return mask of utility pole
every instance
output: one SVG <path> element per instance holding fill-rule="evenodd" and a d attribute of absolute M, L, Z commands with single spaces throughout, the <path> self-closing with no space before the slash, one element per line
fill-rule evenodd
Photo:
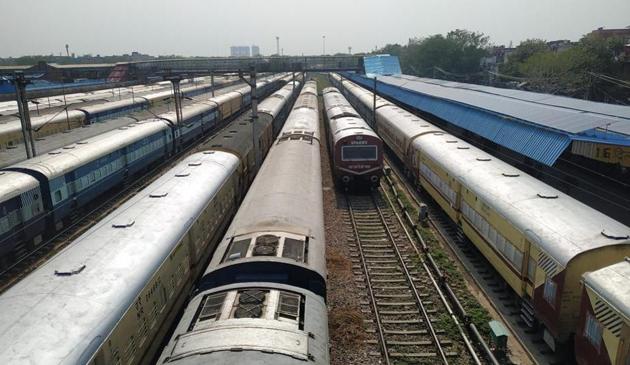
<path fill-rule="evenodd" d="M 256 136 L 257 125 L 258 119 L 258 110 L 257 112 L 258 104 L 256 78 L 256 70 L 254 66 L 250 70 L 249 80 L 244 78 L 242 72 L 239 72 L 239 78 L 250 86 L 251 92 L 251 101 L 252 111 L 251 115 L 252 131 L 252 140 L 254 148 L 254 153 L 256 166 L 256 170 L 258 170 L 260 166 L 261 162 L 261 156 L 260 151 L 259 140 Z"/>
<path fill-rule="evenodd" d="M 26 97 L 26 85 L 30 83 L 30 81 L 26 80 L 23 73 L 16 73 L 15 76 L 16 99 L 19 111 L 23 137 L 27 158 L 29 159 L 36 156 L 36 153 L 33 136 L 27 98 Z"/>
<path fill-rule="evenodd" d="M 215 95 L 215 87 L 214 76 L 214 72 L 211 72 L 211 94 L 213 98 Z"/>
<path fill-rule="evenodd" d="M 279 56 L 280 56 L 280 51 L 279 40 L 279 36 L 274 37 L 276 38 L 276 42 L 277 50 L 276 54 Z"/>
<path fill-rule="evenodd" d="M 377 80 L 376 75 L 373 80 L 373 113 L 372 118 L 373 122 L 372 127 L 374 128 L 376 125 L 376 97 L 377 93 L 376 89 L 377 85 Z"/>
<path fill-rule="evenodd" d="M 181 76 L 170 76 L 164 78 L 172 83 L 173 93 L 173 97 L 175 104 L 175 109 L 176 115 L 177 125 L 175 129 L 180 132 L 181 132 L 182 123 L 183 117 L 182 113 L 181 96 L 180 86 Z"/>
<path fill-rule="evenodd" d="M 325 40 L 326 42 L 326 36 L 324 35 L 322 36 L 323 42 L 323 51 L 322 55 L 326 55 L 326 45 Z"/>

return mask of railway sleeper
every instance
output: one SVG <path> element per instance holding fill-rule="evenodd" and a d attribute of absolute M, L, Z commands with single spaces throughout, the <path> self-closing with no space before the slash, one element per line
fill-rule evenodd
<path fill-rule="evenodd" d="M 391 357 L 398 358 L 428 358 L 437 357 L 437 354 L 432 352 L 427 352 L 407 353 L 393 352 L 389 352 L 389 356 Z M 459 356 L 459 352 L 445 352 L 446 357 L 454 357 Z"/>
<path fill-rule="evenodd" d="M 407 293 L 408 294 L 387 294 L 377 293 L 373 296 L 375 296 L 375 298 L 407 298 L 412 299 L 412 298 L 411 294 Z"/>
<path fill-rule="evenodd" d="M 378 306 L 414 306 L 418 305 L 414 301 L 408 302 L 385 302 L 377 300 L 377 302 L 376 300 Z"/>
<path fill-rule="evenodd" d="M 397 346 L 424 346 L 433 345 L 433 341 L 424 340 L 418 341 L 404 341 L 392 340 L 388 340 L 386 341 L 388 345 Z M 453 344 L 452 340 L 448 340 L 444 339 L 446 340 L 439 340 L 441 346 L 448 346 Z"/>

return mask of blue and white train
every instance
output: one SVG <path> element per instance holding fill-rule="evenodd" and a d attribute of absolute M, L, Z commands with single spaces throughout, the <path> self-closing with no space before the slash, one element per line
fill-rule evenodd
<path fill-rule="evenodd" d="M 231 118 L 251 102 L 250 88 L 246 86 L 235 91 L 184 108 L 181 126 L 173 113 L 167 113 L 152 119 L 142 121 L 72 144 L 0 170 L 0 270 L 5 269 L 38 247 L 47 237 L 63 228 L 78 214 L 97 198 L 119 184 L 131 181 L 147 168 L 177 152 L 205 134 L 219 123 Z M 257 85 L 259 96 L 265 95 L 287 81 L 287 77 L 276 76 L 268 80 L 260 81 Z"/>

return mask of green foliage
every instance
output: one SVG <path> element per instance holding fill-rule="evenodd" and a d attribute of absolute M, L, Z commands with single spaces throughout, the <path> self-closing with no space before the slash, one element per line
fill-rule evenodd
<path fill-rule="evenodd" d="M 433 76 L 436 68 L 457 74 L 472 74 L 480 71 L 480 59 L 487 55 L 488 37 L 481 33 L 458 29 L 448 33 L 446 36 L 439 34 L 424 38 L 418 38 L 410 39 L 408 45 L 390 44 L 379 50 L 375 53 L 388 53 L 400 57 L 403 73 L 424 76 Z"/>
<path fill-rule="evenodd" d="M 604 84 L 593 78 L 592 73 L 606 74 L 618 78 L 622 78 L 622 64 L 617 57 L 623 51 L 623 40 L 619 38 L 605 38 L 595 35 L 587 35 L 570 48 L 555 52 L 548 47 L 545 41 L 537 39 L 532 39 L 522 42 L 508 58 L 507 62 L 501 67 L 500 72 L 510 76 L 521 77 L 527 80 L 526 87 L 535 91 L 551 93 L 559 93 L 575 97 L 609 101 L 613 100 L 622 99 L 628 95 L 627 90 L 617 89 L 612 85 Z"/>

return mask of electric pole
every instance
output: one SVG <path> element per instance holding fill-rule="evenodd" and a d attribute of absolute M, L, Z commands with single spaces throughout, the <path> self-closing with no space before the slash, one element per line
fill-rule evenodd
<path fill-rule="evenodd" d="M 36 153 L 30 117 L 30 113 L 25 89 L 26 89 L 26 85 L 30 83 L 30 81 L 26 80 L 23 73 L 16 73 L 15 76 L 16 99 L 19 111 L 23 137 L 27 158 L 29 159 L 37 155 Z"/>
<path fill-rule="evenodd" d="M 274 37 L 276 38 L 276 42 L 277 50 L 276 54 L 279 56 L 280 56 L 280 51 L 279 40 L 279 36 Z"/>
<path fill-rule="evenodd" d="M 322 55 L 326 55 L 326 45 L 325 47 L 326 36 L 324 35 L 322 36 L 323 42 L 323 51 Z"/>

